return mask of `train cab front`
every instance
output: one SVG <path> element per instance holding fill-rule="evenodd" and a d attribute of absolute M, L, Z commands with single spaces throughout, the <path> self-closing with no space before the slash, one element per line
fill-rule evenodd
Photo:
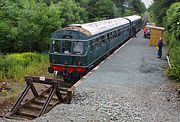
<path fill-rule="evenodd" d="M 88 45 L 86 41 L 75 40 L 69 39 L 52 39 L 51 42 L 49 57 L 50 61 L 50 66 L 48 69 L 49 73 L 53 73 L 56 76 L 60 78 L 62 78 L 66 81 L 76 81 L 82 76 L 86 73 L 86 60 L 87 56 L 86 56 L 88 49 Z"/>

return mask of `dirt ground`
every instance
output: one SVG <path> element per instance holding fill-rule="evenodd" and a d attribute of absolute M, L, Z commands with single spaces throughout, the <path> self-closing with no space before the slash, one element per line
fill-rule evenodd
<path fill-rule="evenodd" d="M 5 115 L 9 112 L 16 100 L 19 94 L 21 93 L 25 86 L 24 84 L 20 84 L 16 82 L 8 82 L 7 88 L 9 89 L 7 90 L 5 90 L 0 92 L 0 114 L 1 116 Z"/>
<path fill-rule="evenodd" d="M 8 114 L 8 111 L 9 113 L 15 103 L 19 95 L 21 95 L 21 94 L 25 88 L 26 86 L 25 82 L 24 84 L 20 84 L 17 82 L 9 82 L 7 87 L 8 87 L 9 90 L 7 90 L 0 92 L 0 116 L 3 116 Z M 48 87 L 46 85 L 38 84 L 34 84 L 35 87 L 38 93 L 40 93 L 46 88 Z M 26 101 L 33 97 L 33 96 L 31 92 L 28 92 L 27 96 L 23 99 Z"/>

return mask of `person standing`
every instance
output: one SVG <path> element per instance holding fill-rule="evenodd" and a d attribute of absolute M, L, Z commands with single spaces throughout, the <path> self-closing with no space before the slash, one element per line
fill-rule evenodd
<path fill-rule="evenodd" d="M 144 32 L 145 35 L 147 31 L 146 25 L 143 30 Z"/>
<path fill-rule="evenodd" d="M 163 41 L 161 37 L 158 42 L 158 46 L 157 44 L 158 50 L 158 54 L 157 52 L 158 58 L 161 58 L 162 54 Z"/>

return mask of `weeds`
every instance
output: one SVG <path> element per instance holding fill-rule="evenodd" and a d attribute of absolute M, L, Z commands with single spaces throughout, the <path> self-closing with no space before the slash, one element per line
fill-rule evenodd
<path fill-rule="evenodd" d="M 46 54 L 41 54 L 26 52 L 28 53 L 16 54 L 12 54 L 5 56 L 0 57 L 0 82 L 10 79 L 21 83 L 24 82 L 24 76 L 27 75 L 41 75 L 47 72 L 47 68 L 49 64 L 48 57 L 48 55 Z"/>

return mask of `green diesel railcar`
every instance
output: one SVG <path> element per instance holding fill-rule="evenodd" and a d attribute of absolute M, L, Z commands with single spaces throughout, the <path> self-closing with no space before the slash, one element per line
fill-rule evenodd
<path fill-rule="evenodd" d="M 63 29 L 52 33 L 51 43 L 49 55 L 50 59 L 50 63 L 49 72 L 58 75 L 66 80 L 75 79 L 79 78 L 80 77 L 87 72 L 89 68 L 93 66 L 104 57 L 115 49 L 122 43 L 133 35 L 133 29 L 137 31 L 141 29 L 142 22 L 142 18 L 141 17 L 137 15 L 132 15 L 134 16 L 130 16 L 122 18 L 118 18 L 89 23 L 81 24 L 75 24 L 69 25 Z"/>

